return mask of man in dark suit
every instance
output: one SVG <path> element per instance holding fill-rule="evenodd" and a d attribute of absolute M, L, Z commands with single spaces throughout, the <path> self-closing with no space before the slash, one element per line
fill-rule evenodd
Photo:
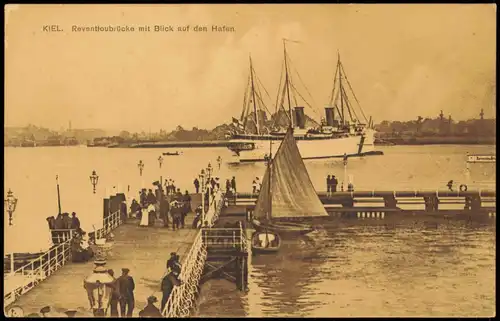
<path fill-rule="evenodd" d="M 124 316 L 131 317 L 133 313 L 135 303 L 134 292 L 135 288 L 135 284 L 133 278 L 129 274 L 130 269 L 126 268 L 122 268 L 122 275 L 118 279 L 118 286 L 120 290 L 120 308 L 121 316 L 124 317 Z"/>

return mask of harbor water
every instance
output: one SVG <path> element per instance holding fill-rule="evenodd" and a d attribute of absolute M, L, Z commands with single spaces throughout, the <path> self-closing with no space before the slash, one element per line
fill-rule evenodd
<path fill-rule="evenodd" d="M 198 313 L 202 316 L 236 317 L 253 316 L 489 316 L 495 315 L 495 250 L 496 230 L 494 224 L 439 220 L 435 222 L 398 222 L 376 225 L 351 223 L 325 229 L 308 238 L 285 243 L 277 255 L 252 257 L 249 268 L 249 292 L 238 293 L 234 285 L 224 280 L 211 280 L 203 286 Z M 60 182 L 62 212 L 76 212 L 84 226 L 99 225 L 102 212 L 102 198 L 112 191 L 123 191 L 134 197 L 141 187 L 148 187 L 155 180 L 171 178 L 181 190 L 193 191 L 193 181 L 211 158 L 214 168 L 218 156 L 222 157 L 221 178 L 236 176 L 238 192 L 250 191 L 253 178 L 264 175 L 265 164 L 225 164 L 232 157 L 226 148 L 175 149 L 184 152 L 179 156 L 165 156 L 161 169 L 157 158 L 167 149 L 121 149 L 76 147 L 5 148 L 5 189 L 11 189 L 19 200 L 14 217 L 14 227 L 23 229 L 26 235 L 40 235 L 47 231 L 46 217 L 58 214 L 56 179 Z M 494 146 L 433 145 L 429 146 L 395 146 L 379 147 L 386 155 L 349 159 L 346 173 L 357 190 L 444 190 L 449 180 L 454 180 L 455 188 L 464 183 L 470 189 L 495 189 L 495 164 L 482 163 L 466 165 L 467 153 L 482 154 L 493 153 Z M 336 175 L 340 183 L 345 178 L 342 159 L 305 161 L 306 166 L 316 189 L 324 192 L 326 175 Z M 20 235 L 20 239 L 6 239 L 4 244 L 6 252 L 15 247 L 17 251 L 22 251 L 22 242 L 38 242 L 34 236 L 27 240 Z M 94 169 L 100 177 L 94 195 L 89 177 Z M 141 176 L 137 165 L 140 159 L 145 165 Z"/>

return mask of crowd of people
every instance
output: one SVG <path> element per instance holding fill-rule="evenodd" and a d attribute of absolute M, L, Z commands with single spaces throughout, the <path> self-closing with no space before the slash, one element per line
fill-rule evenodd
<path fill-rule="evenodd" d="M 185 227 L 185 218 L 192 211 L 191 204 L 191 197 L 187 189 L 183 195 L 180 188 L 175 189 L 174 180 L 166 180 L 166 185 L 164 190 L 160 184 L 154 184 L 156 188 L 154 193 L 152 189 L 147 190 L 143 188 L 139 193 L 139 202 L 133 198 L 130 208 L 131 215 L 139 219 L 141 226 L 154 226 L 157 219 L 162 221 L 164 227 L 169 228 L 171 223 L 173 231 Z"/>
<path fill-rule="evenodd" d="M 108 274 L 115 279 L 111 285 L 112 291 L 109 307 L 109 313 L 111 317 L 132 317 L 135 306 L 135 283 L 133 278 L 130 274 L 129 268 L 122 268 L 122 275 L 116 279 L 113 270 L 108 270 Z M 167 270 L 161 281 L 160 289 L 162 293 L 161 307 L 159 308 L 154 304 L 158 302 L 157 296 L 152 295 L 147 298 L 147 304 L 139 313 L 139 317 L 162 317 L 162 312 L 175 286 L 183 284 L 179 278 L 182 268 L 180 261 L 180 256 L 176 253 L 172 251 L 171 256 L 166 265 Z"/>
<path fill-rule="evenodd" d="M 58 217 L 51 216 L 46 218 L 50 230 L 57 230 L 76 229 L 80 228 L 80 222 L 75 212 L 73 212 L 71 217 L 69 217 L 69 213 L 65 212 L 66 213 L 60 213 L 56 216 Z M 57 231 L 60 232 L 62 231 Z"/>
<path fill-rule="evenodd" d="M 90 246 L 91 244 L 95 243 L 94 238 L 89 236 L 86 232 L 82 230 L 80 221 L 75 212 L 72 213 L 70 218 L 69 213 L 65 212 L 66 213 L 59 213 L 57 217 L 51 216 L 46 219 L 53 238 L 54 245 L 58 245 L 58 242 L 65 241 L 72 237 L 71 244 L 72 258 L 73 262 L 87 262 L 94 256 L 94 252 Z"/>

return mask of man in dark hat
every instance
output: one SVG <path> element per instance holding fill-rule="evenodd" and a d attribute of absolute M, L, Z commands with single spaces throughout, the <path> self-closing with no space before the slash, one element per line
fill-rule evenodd
<path fill-rule="evenodd" d="M 112 285 L 113 291 L 111 294 L 110 303 L 110 316 L 113 317 L 119 317 L 118 310 L 118 303 L 120 298 L 119 285 L 117 280 L 114 276 L 114 272 L 112 269 L 108 269 L 108 274 L 112 277 L 114 281 Z"/>
<path fill-rule="evenodd" d="M 170 210 L 172 218 L 173 224 L 173 230 L 179 229 L 180 228 L 182 212 L 182 208 L 180 206 L 178 201 L 174 201 L 173 204 L 173 205 Z"/>
<path fill-rule="evenodd" d="M 234 175 L 231 180 L 231 187 L 234 191 L 234 192 L 238 191 L 236 189 L 236 180 Z"/>
<path fill-rule="evenodd" d="M 337 191 L 338 181 L 335 175 L 332 175 L 331 182 L 331 192 L 333 193 Z"/>
<path fill-rule="evenodd" d="M 169 260 L 167 262 L 167 270 L 173 270 L 175 265 L 176 259 L 177 261 L 177 256 L 176 252 L 171 252 Z"/>
<path fill-rule="evenodd" d="M 50 231 L 51 230 L 55 229 L 55 220 L 54 216 L 49 216 L 51 217 L 47 217 L 47 219 L 46 219 L 48 223 L 49 227 Z"/>
<path fill-rule="evenodd" d="M 73 220 L 69 217 L 69 213 L 65 212 L 67 213 L 63 213 L 63 223 L 64 229 L 71 229 L 72 221 Z"/>
<path fill-rule="evenodd" d="M 147 197 L 147 203 L 150 204 L 154 204 L 152 205 L 156 204 L 157 200 L 155 195 L 153 194 L 152 189 L 149 189 Z"/>
<path fill-rule="evenodd" d="M 140 196 L 140 205 L 144 207 L 146 204 L 147 197 L 146 193 L 146 189 L 143 189 L 139 192 Z"/>
<path fill-rule="evenodd" d="M 165 308 L 165 306 L 171 294 L 174 287 L 175 286 L 177 286 L 181 284 L 181 282 L 178 278 L 178 273 L 175 271 L 170 271 L 170 272 L 166 274 L 162 280 L 161 286 L 161 290 L 163 295 L 162 297 L 161 308 L 162 312 Z"/>
<path fill-rule="evenodd" d="M 168 201 L 167 197 L 164 195 L 162 195 L 160 203 L 160 217 L 163 221 L 163 226 L 168 228 L 169 227 L 169 223 L 168 214 L 170 210 L 170 204 Z"/>
<path fill-rule="evenodd" d="M 139 312 L 139 317 L 163 317 L 161 311 L 153 304 L 159 301 L 157 299 L 155 296 L 151 296 L 147 298 L 147 304 L 145 308 Z"/>
<path fill-rule="evenodd" d="M 122 275 L 118 279 L 118 285 L 120 292 L 120 313 L 122 317 L 126 316 L 131 317 L 133 313 L 134 307 L 135 302 L 134 295 L 135 284 L 133 278 L 129 274 L 130 269 L 126 268 L 122 268 Z"/>
<path fill-rule="evenodd" d="M 328 194 L 331 192 L 331 188 L 332 182 L 331 177 L 329 174 L 326 179 L 327 192 Z"/>
<path fill-rule="evenodd" d="M 175 196 L 176 200 L 181 201 L 182 201 L 183 197 L 183 195 L 180 189 L 181 188 L 177 188 Z"/>
<path fill-rule="evenodd" d="M 80 228 L 80 222 L 78 218 L 76 217 L 76 213 L 74 212 L 72 212 L 71 225 L 71 229 L 75 229 L 75 230 L 79 228 Z"/>
<path fill-rule="evenodd" d="M 200 185 L 199 181 L 196 177 L 193 183 L 194 184 L 195 190 L 197 194 L 199 193 L 199 189 Z"/>

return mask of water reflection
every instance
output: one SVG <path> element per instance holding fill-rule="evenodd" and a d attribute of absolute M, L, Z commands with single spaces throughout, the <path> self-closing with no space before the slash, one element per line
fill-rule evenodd
<path fill-rule="evenodd" d="M 495 246 L 496 230 L 494 225 L 463 221 L 415 222 L 411 224 L 371 225 L 346 225 L 334 227 L 315 233 L 311 237 L 284 243 L 278 254 L 253 256 L 250 267 L 249 292 L 245 294 L 232 294 L 237 297 L 245 308 L 234 309 L 234 301 L 231 306 L 223 304 L 213 308 L 206 305 L 200 307 L 200 316 L 269 316 L 273 317 L 392 316 L 489 316 L 495 313 Z"/>

